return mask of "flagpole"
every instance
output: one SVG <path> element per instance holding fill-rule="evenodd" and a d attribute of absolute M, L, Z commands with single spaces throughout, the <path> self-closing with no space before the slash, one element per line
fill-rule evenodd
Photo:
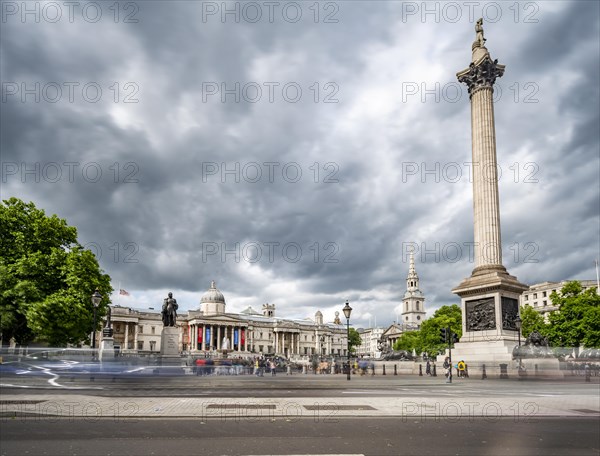
<path fill-rule="evenodd" d="M 121 303 L 121 283 L 119 280 L 118 285 L 119 290 L 118 294 L 118 298 L 117 300 L 119 307 Z"/>
<path fill-rule="evenodd" d="M 600 296 L 600 281 L 598 265 L 598 261 L 596 258 L 595 263 L 596 272 L 597 284 L 597 292 Z"/>

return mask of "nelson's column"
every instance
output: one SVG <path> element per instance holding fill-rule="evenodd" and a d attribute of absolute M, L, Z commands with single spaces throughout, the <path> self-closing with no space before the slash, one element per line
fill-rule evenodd
<path fill-rule="evenodd" d="M 467 69 L 457 73 L 458 81 L 467 85 L 471 104 L 473 194 L 475 267 L 470 276 L 451 291 L 461 296 L 462 320 L 462 336 L 453 353 L 453 360 L 464 359 L 467 363 L 475 366 L 487 362 L 489 370 L 498 369 L 499 363 L 509 362 L 518 337 L 515 320 L 519 312 L 519 297 L 528 287 L 509 274 L 502 263 L 497 163 L 493 98 L 493 86 L 497 78 L 503 75 L 505 66 L 492 59 L 486 47 L 482 23 L 480 18 L 476 25 L 476 39 L 472 45 L 472 61 Z"/>

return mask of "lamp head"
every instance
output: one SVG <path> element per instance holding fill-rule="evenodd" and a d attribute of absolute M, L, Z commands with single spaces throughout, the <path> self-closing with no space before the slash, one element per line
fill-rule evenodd
<path fill-rule="evenodd" d="M 97 288 L 91 297 L 92 303 L 95 308 L 97 308 L 99 305 L 102 299 L 102 296 Z"/>
<path fill-rule="evenodd" d="M 346 301 L 345 306 L 343 309 L 343 312 L 347 320 L 348 318 L 349 320 L 352 310 L 352 309 L 350 306 L 348 301 Z"/>

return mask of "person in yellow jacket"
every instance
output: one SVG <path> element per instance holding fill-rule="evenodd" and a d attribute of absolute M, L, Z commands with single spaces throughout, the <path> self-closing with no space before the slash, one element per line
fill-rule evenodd
<path fill-rule="evenodd" d="M 465 364 L 463 360 L 459 361 L 457 366 L 458 368 L 458 377 L 460 378 L 464 378 L 465 376 Z"/>

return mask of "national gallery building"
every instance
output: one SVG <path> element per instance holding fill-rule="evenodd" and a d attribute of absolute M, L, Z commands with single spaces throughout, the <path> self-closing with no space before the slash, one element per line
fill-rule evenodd
<path fill-rule="evenodd" d="M 238 314 L 226 313 L 226 300 L 213 281 L 207 292 L 201 297 L 199 310 L 192 310 L 178 315 L 177 322 L 179 329 L 179 352 L 204 353 L 214 355 L 226 352 L 232 356 L 280 355 L 291 358 L 307 357 L 312 355 L 329 356 L 347 356 L 347 344 L 346 327 L 341 322 L 337 311 L 334 323 L 324 323 L 322 313 L 317 310 L 314 319 L 285 319 L 275 317 L 275 304 L 263 304 L 261 313 L 249 307 Z M 160 312 L 145 311 L 119 306 L 111 306 L 111 316 L 114 333 L 114 344 L 124 353 L 143 353 L 147 354 L 160 352 L 161 335 L 163 324 Z"/>

